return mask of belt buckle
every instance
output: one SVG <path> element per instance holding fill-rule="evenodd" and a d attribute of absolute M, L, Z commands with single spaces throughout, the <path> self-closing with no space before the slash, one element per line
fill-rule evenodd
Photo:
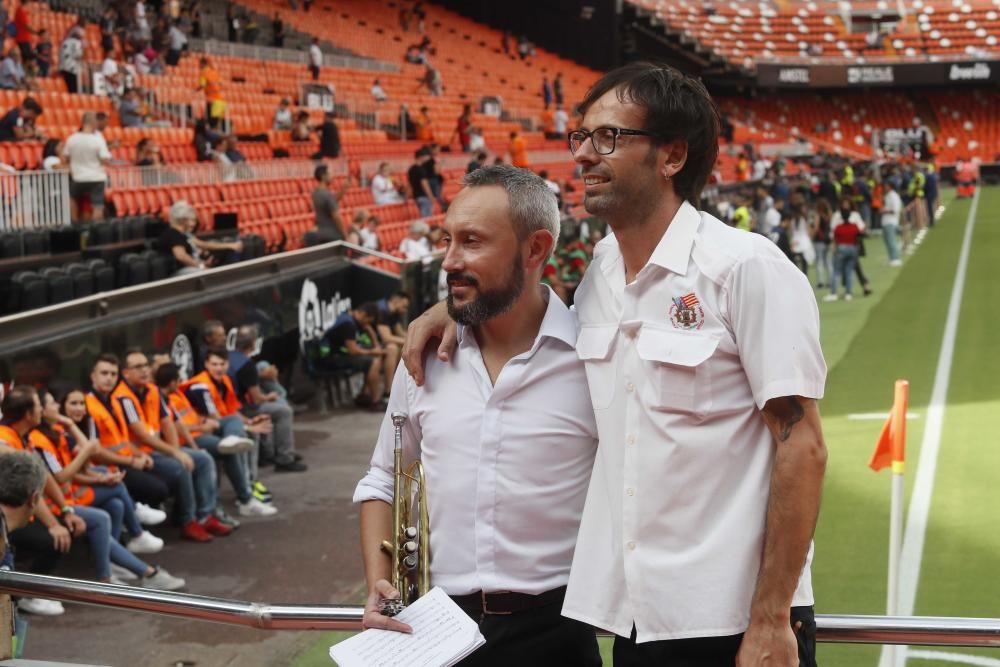
<path fill-rule="evenodd" d="M 484 615 L 511 615 L 514 613 L 511 611 L 493 611 L 488 608 L 487 603 L 487 595 L 484 591 L 480 591 L 481 595 L 482 609 Z"/>

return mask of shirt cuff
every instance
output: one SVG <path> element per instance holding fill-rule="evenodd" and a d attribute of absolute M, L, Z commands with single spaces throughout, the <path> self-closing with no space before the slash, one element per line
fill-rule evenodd
<path fill-rule="evenodd" d="M 353 502 L 358 503 L 371 500 L 381 500 L 392 505 L 393 500 L 394 478 L 392 473 L 373 466 L 369 470 L 365 477 L 358 483 L 353 498 Z"/>
<path fill-rule="evenodd" d="M 824 392 L 824 383 L 799 378 L 776 380 L 768 383 L 760 393 L 755 396 L 758 409 L 762 410 L 767 402 L 772 399 L 790 396 L 798 396 L 818 400 L 823 398 Z"/>

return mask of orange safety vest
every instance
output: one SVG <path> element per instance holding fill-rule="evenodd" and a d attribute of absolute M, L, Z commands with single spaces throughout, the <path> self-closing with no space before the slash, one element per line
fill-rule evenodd
<path fill-rule="evenodd" d="M 54 443 L 43 433 L 37 429 L 33 429 L 29 434 L 29 442 L 33 448 L 43 453 L 43 457 L 50 472 L 54 477 L 55 471 L 51 468 L 46 453 L 62 468 L 66 467 L 72 460 L 65 434 L 60 431 L 59 444 Z M 65 483 L 61 487 L 67 504 L 74 505 L 91 505 L 94 499 L 94 491 L 90 486 L 77 484 L 70 481 Z M 59 514 L 59 508 L 49 500 L 49 505 L 54 514 Z"/>
<path fill-rule="evenodd" d="M 128 436 L 129 431 L 120 407 L 116 400 L 112 397 L 111 403 L 112 411 L 110 412 L 100 398 L 91 391 L 86 394 L 85 399 L 87 410 L 94 423 L 100 443 L 104 448 L 122 456 L 133 456 L 134 452 Z"/>
<path fill-rule="evenodd" d="M 241 405 L 231 381 L 228 375 L 224 375 L 222 380 L 228 390 L 224 400 L 208 371 L 203 371 L 180 385 L 180 391 L 185 392 L 192 388 L 200 389 L 203 387 L 208 390 L 220 417 L 227 417 L 239 412 Z"/>
<path fill-rule="evenodd" d="M 529 162 L 527 152 L 527 145 L 526 140 L 522 137 L 518 136 L 511 141 L 509 148 L 509 152 L 511 156 L 511 162 L 513 166 L 525 168 L 529 166 Z"/>
<path fill-rule="evenodd" d="M 150 435 L 159 436 L 161 429 L 160 411 L 161 403 L 161 396 L 158 388 L 153 384 L 146 384 L 147 390 L 144 401 L 139 399 L 135 393 L 126 382 L 120 381 L 110 396 L 119 408 L 123 422 L 123 433 L 130 433 L 128 423 L 119 399 L 124 398 L 129 398 L 138 409 L 138 417 L 145 427 Z M 138 445 L 141 451 L 148 454 L 154 452 L 153 448 L 141 442 L 133 442 Z"/>
<path fill-rule="evenodd" d="M 0 444 L 6 445 L 16 450 L 24 450 L 25 446 L 21 436 L 14 429 L 7 425 L 0 424 Z"/>
<path fill-rule="evenodd" d="M 222 97 L 220 78 L 218 71 L 213 67 L 209 66 L 202 69 L 200 74 L 199 85 L 203 88 L 206 101 L 221 101 Z"/>
<path fill-rule="evenodd" d="M 185 395 L 179 391 L 175 391 L 168 395 L 168 400 L 171 408 L 175 414 L 177 419 L 186 426 L 192 438 L 202 434 L 201 423 L 201 418 Z"/>

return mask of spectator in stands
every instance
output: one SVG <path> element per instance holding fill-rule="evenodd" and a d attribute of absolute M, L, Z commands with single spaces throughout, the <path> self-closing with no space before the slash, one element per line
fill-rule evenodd
<path fill-rule="evenodd" d="M 411 165 L 407 173 L 410 190 L 417 204 L 421 217 L 429 217 L 433 211 L 433 201 L 434 197 L 427 174 L 426 166 L 431 159 L 431 154 L 429 149 L 425 147 L 415 151 L 415 163 Z"/>
<path fill-rule="evenodd" d="M 553 125 L 555 134 L 561 139 L 566 136 L 569 117 L 567 113 L 561 104 L 557 104 L 555 110 L 553 117 Z"/>
<path fill-rule="evenodd" d="M 476 152 L 485 151 L 486 147 L 485 141 L 483 134 L 482 128 L 473 125 L 469 130 L 469 152 Z"/>
<path fill-rule="evenodd" d="M 101 43 L 102 51 L 105 56 L 114 51 L 114 37 L 115 31 L 118 21 L 118 17 L 116 9 L 113 4 L 109 3 L 106 7 L 99 22 L 99 27 L 101 34 Z M 80 36 L 82 39 L 82 32 Z"/>
<path fill-rule="evenodd" d="M 236 391 L 237 397 L 241 397 L 245 407 L 245 414 L 256 415 L 266 415 L 273 425 L 273 433 L 275 470 L 279 472 L 304 472 L 308 467 L 296 451 L 294 437 L 294 414 L 291 406 L 276 391 L 264 392 L 261 387 L 261 377 L 256 363 L 250 358 L 254 354 L 259 334 L 255 325 L 242 325 L 237 331 L 234 349 L 229 352 L 228 375 Z"/>
<path fill-rule="evenodd" d="M 831 252 L 832 236 L 832 224 L 833 212 L 827 200 L 819 197 L 816 202 L 816 214 L 812 230 L 812 242 L 816 257 L 816 287 L 822 289 L 832 282 L 833 269 Z"/>
<path fill-rule="evenodd" d="M 202 162 L 211 161 L 215 159 L 215 146 L 222 142 L 222 135 L 215 131 L 205 119 L 198 119 L 195 123 L 193 142 L 197 161 Z"/>
<path fill-rule="evenodd" d="M 142 114 L 143 104 L 135 88 L 125 90 L 125 93 L 118 107 L 118 111 L 119 117 L 122 127 L 135 127 L 142 128 L 148 126 Z"/>
<path fill-rule="evenodd" d="M 227 2 L 225 14 L 227 27 L 227 38 L 229 42 L 239 42 L 239 32 L 241 25 L 240 19 L 237 6 L 231 2 Z"/>
<path fill-rule="evenodd" d="M 362 241 L 361 245 L 366 248 L 374 250 L 381 250 L 381 245 L 377 233 L 377 229 L 379 221 L 377 217 L 373 215 L 368 217 L 359 232 Z"/>
<path fill-rule="evenodd" d="M 883 184 L 885 194 L 883 198 L 883 205 L 881 215 L 881 223 L 883 239 L 886 246 L 890 267 L 900 267 L 902 263 L 898 242 L 898 236 L 899 224 L 903 208 L 901 199 L 893 182 L 887 179 Z"/>
<path fill-rule="evenodd" d="M 42 162 L 42 169 L 45 171 L 56 171 L 66 168 L 66 163 L 61 159 L 62 142 L 57 139 L 48 139 L 43 147 Z"/>
<path fill-rule="evenodd" d="M 167 37 L 168 43 L 168 48 L 165 60 L 166 64 L 173 67 L 178 66 L 182 52 L 187 48 L 188 40 L 187 36 L 181 29 L 178 23 L 175 22 L 170 26 Z"/>
<path fill-rule="evenodd" d="M 291 129 L 291 140 L 297 142 L 310 142 L 312 129 L 309 125 L 309 114 L 305 111 L 300 111 L 295 115 L 295 120 Z"/>
<path fill-rule="evenodd" d="M 254 12 L 244 13 L 245 21 L 245 26 L 243 36 L 243 42 L 247 44 L 252 44 L 256 43 L 256 39 L 259 31 L 259 27 L 257 23 L 255 14 Z"/>
<path fill-rule="evenodd" d="M 319 44 L 319 37 L 313 37 L 309 49 L 309 68 L 313 81 L 319 80 L 323 63 L 323 54 Z"/>
<path fill-rule="evenodd" d="M 165 165 L 165 160 L 159 146 L 152 138 L 145 137 L 139 141 L 136 146 L 135 165 L 140 167 L 161 166 Z"/>
<path fill-rule="evenodd" d="M 557 72 L 553 82 L 553 89 L 555 105 L 560 108 L 564 103 L 564 96 L 562 78 L 562 72 Z"/>
<path fill-rule="evenodd" d="M 399 246 L 399 252 L 402 253 L 407 261 L 419 261 L 431 255 L 432 251 L 427 236 L 429 232 L 429 226 L 424 220 L 419 220 L 411 223 L 408 236 L 402 240 Z"/>
<path fill-rule="evenodd" d="M 424 76 L 421 80 L 421 87 L 425 86 L 430 94 L 435 97 L 439 97 L 443 95 L 443 79 L 440 70 L 427 63 Z"/>
<path fill-rule="evenodd" d="M 440 205 L 442 212 L 446 211 L 448 203 L 443 194 L 443 184 L 444 180 L 440 165 L 440 147 L 437 143 L 432 143 L 427 147 L 430 150 L 431 158 L 424 166 L 429 184 L 433 195 Z"/>
<path fill-rule="evenodd" d="M 486 165 L 488 157 L 487 153 L 484 151 L 480 151 L 475 156 L 467 165 L 466 174 L 470 174 L 480 168 Z"/>
<path fill-rule="evenodd" d="M 463 152 L 469 152 L 470 134 L 470 130 L 472 126 L 472 113 L 470 104 L 464 104 L 462 113 L 456 121 L 456 127 L 452 134 L 449 138 L 448 142 L 449 146 L 457 135 L 458 140 Z"/>
<path fill-rule="evenodd" d="M 36 32 L 31 27 L 28 13 L 26 9 L 27 0 L 24 0 L 17 5 L 14 14 L 13 24 L 14 32 L 12 36 L 16 45 L 20 52 L 22 61 L 28 61 L 33 57 L 32 44 L 32 35 Z M 9 30 L 9 26 L 5 26 Z"/>
<path fill-rule="evenodd" d="M 341 149 L 339 130 L 336 124 L 333 111 L 327 111 L 324 115 L 324 121 L 316 130 L 319 135 L 320 141 L 319 152 L 310 157 L 315 160 L 327 158 L 334 159 L 339 157 Z"/>
<path fill-rule="evenodd" d="M 84 54 L 84 49 L 82 40 L 83 30 L 74 26 L 60 45 L 59 54 L 59 72 L 65 82 L 69 93 L 74 94 L 79 91 L 79 84 Z"/>
<path fill-rule="evenodd" d="M 388 99 L 386 94 L 380 83 L 380 79 L 376 78 L 373 83 L 371 90 L 371 94 L 374 100 L 378 103 L 384 102 Z"/>
<path fill-rule="evenodd" d="M 510 132 L 510 142 L 508 148 L 508 152 L 511 158 L 511 165 L 522 168 L 528 168 L 530 164 L 527 152 L 527 143 L 523 136 L 517 131 Z"/>
<path fill-rule="evenodd" d="M 198 272 L 217 264 L 220 256 L 208 253 L 229 253 L 221 255 L 223 262 L 227 259 L 234 259 L 243 249 L 242 241 L 238 240 L 230 242 L 197 239 L 193 232 L 197 224 L 197 212 L 186 200 L 179 200 L 170 207 L 168 215 L 169 227 L 161 234 L 156 245 L 157 250 L 176 261 L 179 267 L 174 275 L 185 275 Z"/>
<path fill-rule="evenodd" d="M 415 135 L 416 140 L 430 143 L 434 141 L 433 131 L 428 107 L 422 106 L 417 117 L 414 121 Z"/>
<path fill-rule="evenodd" d="M 400 291 L 376 302 L 376 306 L 378 310 L 378 317 L 376 323 L 376 331 L 382 344 L 387 347 L 395 345 L 400 351 L 405 343 L 406 331 L 405 323 L 408 319 L 411 301 L 408 293 Z M 392 377 L 387 376 L 387 386 L 392 387 Z M 389 371 L 392 364 L 386 363 L 386 370 Z"/>
<path fill-rule="evenodd" d="M 314 177 L 318 184 L 312 194 L 312 200 L 316 223 L 316 232 L 322 242 L 329 242 L 343 239 L 343 224 L 339 214 L 340 201 L 351 185 L 351 175 L 346 176 L 336 194 L 330 190 L 332 176 L 327 165 L 321 164 L 314 170 Z"/>
<path fill-rule="evenodd" d="M 324 333 L 320 343 L 321 356 L 318 362 L 323 369 L 331 371 L 346 371 L 365 374 L 364 388 L 354 400 L 359 407 L 373 407 L 377 408 L 381 406 L 383 393 L 380 387 L 385 351 L 377 342 L 378 338 L 373 326 L 377 320 L 378 311 L 374 303 L 365 303 L 338 316 L 333 325 Z"/>
<path fill-rule="evenodd" d="M 246 436 L 246 431 L 240 418 L 236 414 L 223 417 L 217 415 L 207 416 L 198 413 L 186 395 L 179 389 L 180 379 L 178 367 L 169 361 L 155 370 L 156 384 L 167 399 L 171 408 L 189 436 L 199 448 L 211 454 L 222 466 L 237 497 L 237 508 L 240 516 L 271 516 L 277 513 L 277 507 L 262 502 L 253 496 L 244 454 L 256 448 L 256 443 Z"/>
<path fill-rule="evenodd" d="M 547 111 L 553 100 L 553 93 L 551 84 L 547 76 L 543 76 L 541 92 L 543 100 L 544 109 Z"/>
<path fill-rule="evenodd" d="M 230 134 L 225 136 L 223 140 L 223 149 L 222 154 L 230 164 L 245 163 L 247 160 L 244 154 L 239 150 L 237 139 L 235 135 Z"/>
<path fill-rule="evenodd" d="M 283 48 L 285 36 L 285 27 L 279 13 L 275 11 L 272 21 L 272 46 L 276 48 Z"/>
<path fill-rule="evenodd" d="M 53 50 L 53 45 L 46 29 L 43 28 L 38 31 L 38 41 L 35 47 L 35 61 L 37 68 L 37 76 L 44 78 L 48 78 L 52 62 Z"/>
<path fill-rule="evenodd" d="M 44 140 L 44 136 L 35 126 L 36 119 L 43 113 L 43 109 L 35 99 L 29 96 L 24 98 L 20 106 L 10 109 L 0 120 L 0 142 Z"/>
<path fill-rule="evenodd" d="M 62 156 L 69 164 L 71 180 L 71 212 L 73 220 L 102 220 L 104 216 L 105 186 L 107 178 L 105 167 L 110 161 L 112 157 L 105 139 L 97 130 L 96 113 L 89 111 L 82 114 L 82 128 L 70 136 L 65 143 Z M 90 211 L 85 215 L 81 215 L 82 205 L 85 198 L 90 204 Z"/>
<path fill-rule="evenodd" d="M 293 123 L 293 119 L 288 98 L 282 98 L 275 112 L 272 126 L 274 130 L 291 130 Z"/>
<path fill-rule="evenodd" d="M 222 118 L 224 114 L 224 103 L 221 86 L 221 78 L 217 70 L 208 58 L 202 57 L 199 64 L 200 70 L 197 89 L 203 91 L 206 102 L 205 119 Z"/>
<path fill-rule="evenodd" d="M 356 209 L 353 214 L 353 217 L 347 228 L 345 235 L 345 242 L 355 245 L 361 246 L 362 242 L 360 231 L 365 221 L 368 217 L 368 212 L 364 209 Z"/>
<path fill-rule="evenodd" d="M 0 89 L 11 90 L 26 90 L 30 87 L 26 78 L 24 68 L 22 64 L 22 56 L 20 50 L 15 47 L 11 47 L 8 51 L 5 58 L 0 63 Z"/>
<path fill-rule="evenodd" d="M 521 34 L 518 39 L 518 55 L 522 61 L 527 59 L 531 51 L 531 44 L 525 35 Z"/>
<path fill-rule="evenodd" d="M 42 502 L 46 478 L 46 474 L 39 459 L 28 451 L 19 451 L 6 447 L 0 447 L 0 516 L 3 528 L 0 532 L 0 568 L 7 570 L 14 570 L 14 550 L 10 534 L 21 531 L 31 523 L 38 503 Z M 56 602 L 21 598 L 30 600 L 28 607 L 34 602 L 41 602 L 43 607 L 55 608 Z M 39 521 L 36 530 L 44 540 L 47 534 Z"/>
<path fill-rule="evenodd" d="M 101 73 L 104 79 L 105 84 L 106 94 L 111 97 L 115 97 L 119 94 L 123 84 L 123 73 L 114 52 L 109 52 L 103 61 L 101 67 Z M 117 54 L 117 58 L 122 59 L 124 54 Z"/>
<path fill-rule="evenodd" d="M 389 163 L 383 161 L 379 166 L 378 171 L 372 179 L 371 189 L 374 201 L 376 206 L 386 205 L 400 203 L 404 200 L 400 193 L 399 188 L 393 181 Z"/>

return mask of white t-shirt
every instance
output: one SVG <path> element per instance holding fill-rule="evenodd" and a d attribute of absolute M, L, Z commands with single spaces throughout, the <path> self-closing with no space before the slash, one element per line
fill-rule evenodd
<path fill-rule="evenodd" d="M 77 37 L 68 37 L 61 45 L 59 51 L 59 70 L 79 75 L 80 71 L 84 52 L 82 43 Z"/>
<path fill-rule="evenodd" d="M 377 234 L 373 231 L 365 227 L 364 227 L 359 230 L 359 235 L 362 242 L 362 247 L 374 250 L 379 250 L 380 246 Z"/>
<path fill-rule="evenodd" d="M 42 163 L 42 167 L 44 171 L 53 171 L 63 163 L 60 157 L 53 155 L 51 155 L 43 159 Z"/>
<path fill-rule="evenodd" d="M 566 132 L 568 120 L 568 115 L 566 111 L 562 109 L 557 109 L 553 117 L 555 132 L 559 134 L 565 134 Z"/>
<path fill-rule="evenodd" d="M 411 261 L 420 260 L 427 256 L 431 255 L 432 251 L 426 238 L 414 239 L 407 237 L 400 242 L 399 251 L 403 253 L 407 261 Z"/>
<path fill-rule="evenodd" d="M 109 57 L 104 60 L 102 64 L 101 71 L 105 78 L 116 76 L 119 72 L 119 68 L 117 63 L 114 59 Z"/>
<path fill-rule="evenodd" d="M 105 140 L 99 132 L 84 132 L 80 131 L 71 135 L 66 141 L 63 151 L 63 156 L 69 159 L 71 177 L 74 182 L 84 183 L 103 182 L 107 180 L 102 160 L 110 160 L 112 156 Z"/>
<path fill-rule="evenodd" d="M 315 44 L 311 44 L 309 49 L 310 59 L 310 64 L 317 67 L 322 66 L 323 62 L 323 55 L 321 50 L 319 46 Z"/>
<path fill-rule="evenodd" d="M 773 205 L 765 211 L 760 232 L 768 236 L 773 229 L 781 224 L 781 214 Z"/>
<path fill-rule="evenodd" d="M 377 85 L 373 85 L 371 92 L 374 99 L 378 101 L 386 101 L 387 97 L 384 91 L 381 86 Z"/>
<path fill-rule="evenodd" d="M 376 205 L 381 205 L 399 203 L 401 199 L 391 179 L 380 174 L 376 174 L 373 178 L 371 187 L 374 200 Z"/>
<path fill-rule="evenodd" d="M 902 210 L 902 201 L 898 193 L 894 190 L 890 190 L 885 193 L 881 218 L 881 223 L 883 226 L 888 225 L 898 225 L 900 214 Z"/>

